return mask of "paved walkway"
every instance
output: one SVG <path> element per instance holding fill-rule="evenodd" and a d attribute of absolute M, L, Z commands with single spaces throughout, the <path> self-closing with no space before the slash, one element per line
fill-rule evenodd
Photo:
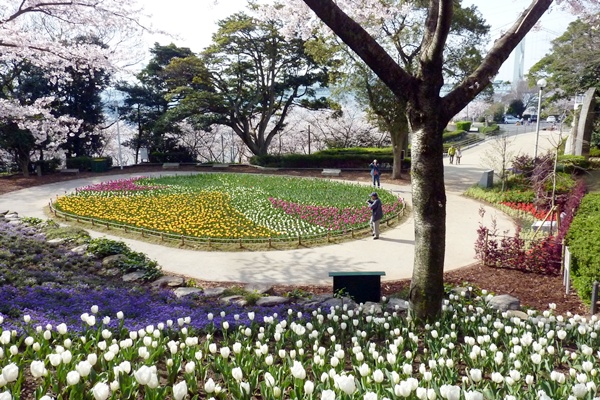
<path fill-rule="evenodd" d="M 412 217 L 406 223 L 382 233 L 380 240 L 374 241 L 369 238 L 321 247 L 284 251 L 230 252 L 207 252 L 178 249 L 91 231 L 93 237 L 103 236 L 124 241 L 134 250 L 145 253 L 160 264 L 165 272 L 181 274 L 200 280 L 296 284 L 329 284 L 328 272 L 349 270 L 358 271 L 379 270 L 387 272 L 384 280 L 411 278 L 413 268 L 414 226 Z M 483 171 L 491 169 L 488 161 L 497 153 L 495 142 L 491 140 L 472 148 L 463 150 L 461 165 L 449 165 L 445 158 L 445 175 L 447 190 L 447 228 L 445 269 L 450 270 L 474 263 L 474 245 L 477 235 L 476 231 L 481 221 L 479 214 L 481 204 L 460 195 L 469 187 L 478 182 Z M 0 196 L 0 208 L 18 212 L 22 216 L 45 218 L 44 209 L 52 197 L 69 192 L 78 187 L 111 179 L 125 178 L 134 174 L 83 180 L 79 179 L 25 189 Z M 535 133 L 526 133 L 514 136 L 510 140 L 510 148 L 513 155 L 520 153 L 534 153 Z M 500 231 L 513 230 L 513 223 L 506 215 L 490 207 L 484 206 L 486 213 L 484 223 L 489 226 L 492 217 L 496 219 Z M 390 184 L 384 187 L 411 202 L 411 187 Z M 552 132 L 540 132 L 538 154 L 551 147 Z"/>

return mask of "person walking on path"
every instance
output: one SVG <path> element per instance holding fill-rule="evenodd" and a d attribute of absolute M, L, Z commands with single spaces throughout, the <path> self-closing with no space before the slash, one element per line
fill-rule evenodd
<path fill-rule="evenodd" d="M 374 192 L 370 194 L 371 199 L 367 200 L 368 206 L 372 210 L 372 215 L 370 221 L 370 227 L 371 225 L 373 239 L 375 240 L 379 239 L 379 232 L 380 221 L 383 217 L 382 204 L 381 200 L 379 198 L 377 193 Z"/>
<path fill-rule="evenodd" d="M 376 159 L 369 165 L 371 169 L 370 173 L 372 177 L 373 187 L 378 186 L 376 187 L 380 187 L 380 170 L 379 165 Z"/>
<path fill-rule="evenodd" d="M 456 160 L 456 164 L 459 165 L 461 160 L 462 154 L 460 147 L 461 146 L 457 146 L 456 149 L 455 154 Z"/>
<path fill-rule="evenodd" d="M 453 164 L 454 158 L 456 151 L 456 147 L 455 149 L 454 145 L 451 145 L 449 149 L 448 148 L 448 152 L 449 160 L 450 164 Z"/>

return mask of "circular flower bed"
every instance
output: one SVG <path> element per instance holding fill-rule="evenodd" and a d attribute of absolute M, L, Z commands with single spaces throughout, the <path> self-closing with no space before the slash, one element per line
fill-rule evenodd
<path fill-rule="evenodd" d="M 236 239 L 276 238 L 317 236 L 347 232 L 353 229 L 365 228 L 368 224 L 371 212 L 365 203 L 372 189 L 361 185 L 335 182 L 313 179 L 236 174 L 196 174 L 198 175 L 153 178 L 133 178 L 102 183 L 81 188 L 74 193 L 57 199 L 55 206 L 60 211 L 97 220 L 173 234 L 203 238 Z M 383 204 L 384 219 L 392 217 L 403 209 L 402 199 L 382 190 L 379 194 Z"/>

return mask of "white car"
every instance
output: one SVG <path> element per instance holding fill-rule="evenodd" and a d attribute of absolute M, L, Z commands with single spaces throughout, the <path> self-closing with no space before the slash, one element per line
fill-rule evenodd
<path fill-rule="evenodd" d="M 546 122 L 551 123 L 556 123 L 557 121 L 556 117 L 552 115 L 547 117 Z"/>
<path fill-rule="evenodd" d="M 515 124 L 521 121 L 520 119 L 511 115 L 505 115 L 504 118 L 503 123 L 506 124 Z"/>

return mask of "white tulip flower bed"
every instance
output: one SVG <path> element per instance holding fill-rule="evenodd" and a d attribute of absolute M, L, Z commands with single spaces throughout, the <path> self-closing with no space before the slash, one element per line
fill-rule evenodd
<path fill-rule="evenodd" d="M 56 326 L 37 326 L 24 315 L 23 332 L 3 330 L 0 318 L 0 400 L 26 398 L 45 399 L 314 399 L 327 400 L 440 399 L 455 400 L 502 399 L 597 399 L 600 320 L 575 315 L 555 316 L 551 308 L 541 313 L 529 310 L 527 320 L 489 309 L 485 291 L 480 298 L 469 299 L 469 293 L 451 296 L 444 302 L 442 315 L 436 323 L 419 326 L 398 311 L 375 314 L 364 306 L 355 310 L 344 307 L 300 311 L 290 309 L 286 315 L 271 315 L 258 322 L 251 311 L 247 316 L 227 316 L 219 326 L 210 325 L 206 331 L 193 331 L 189 319 L 160 322 L 137 331 L 126 331 L 122 312 L 116 316 L 120 321 L 119 328 L 107 329 L 110 319 L 95 308 L 81 316 L 86 329 L 77 334 L 64 324 Z M 243 318 L 249 322 L 234 327 Z"/>

